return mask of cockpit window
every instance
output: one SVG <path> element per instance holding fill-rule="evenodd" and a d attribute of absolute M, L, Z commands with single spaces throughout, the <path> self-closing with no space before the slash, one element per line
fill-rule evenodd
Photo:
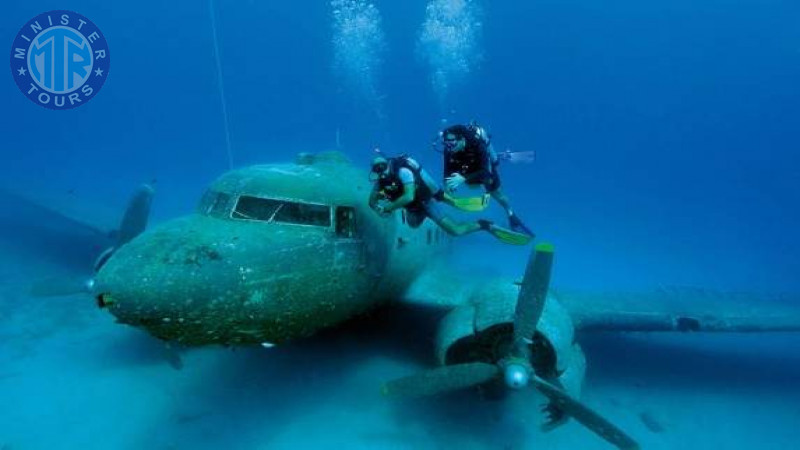
<path fill-rule="evenodd" d="M 201 200 L 198 210 L 201 214 L 222 217 L 226 216 L 226 213 L 229 208 L 229 206 L 231 195 L 226 193 L 210 190 L 206 192 Z"/>
<path fill-rule="evenodd" d="M 343 206 L 336 207 L 336 228 L 335 226 L 336 235 L 345 238 L 352 238 L 356 237 L 356 227 L 355 208 Z"/>
<path fill-rule="evenodd" d="M 231 215 L 235 219 L 252 220 L 329 227 L 331 223 L 330 207 L 325 205 L 303 203 L 285 200 L 262 198 L 250 196 L 240 196 Z"/>

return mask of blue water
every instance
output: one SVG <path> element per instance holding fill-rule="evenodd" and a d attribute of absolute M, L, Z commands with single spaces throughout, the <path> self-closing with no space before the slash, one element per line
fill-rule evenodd
<path fill-rule="evenodd" d="M 389 153 L 410 152 L 438 175 L 440 163 L 429 142 L 444 124 L 477 120 L 491 130 L 496 148 L 538 152 L 535 164 L 501 166 L 504 186 L 516 209 L 541 238 L 555 243 L 558 253 L 554 284 L 561 286 L 611 290 L 676 285 L 763 292 L 800 292 L 800 26 L 800 4 L 791 0 L 621 1 L 595 2 L 584 0 L 514 2 L 406 1 L 342 2 L 358 22 L 346 30 L 333 18 L 331 2 L 217 2 L 175 1 L 170 3 L 75 1 L 65 4 L 35 1 L 6 4 L 0 22 L 0 39 L 9 43 L 25 21 L 44 11 L 64 7 L 86 15 L 103 30 L 111 51 L 111 75 L 97 96 L 76 110 L 50 111 L 28 101 L 7 75 L 0 83 L 2 103 L 0 185 L 35 191 L 69 191 L 109 205 L 121 204 L 136 184 L 157 179 L 156 222 L 190 211 L 207 183 L 229 168 L 219 81 L 223 83 L 234 166 L 291 159 L 299 151 L 341 150 L 365 168 L 376 146 Z M 471 236 L 459 241 L 460 251 L 482 262 L 472 269 L 518 274 L 526 252 L 501 246 L 487 237 Z M 60 352 L 60 345 L 40 342 L 42 357 L 31 364 L 35 372 L 71 362 L 49 357 Z M 7 254 L 5 273 L 36 273 L 32 262 Z M 238 358 L 226 381 L 235 386 L 255 356 Z M 217 77 L 210 12 L 215 13 L 222 80 Z M 430 12 L 434 6 L 459 12 L 452 24 Z M 162 373 L 150 382 L 181 386 L 182 378 Z M 228 435 L 232 448 L 263 448 Z M 64 415 L 75 400 L 67 394 L 60 402 Z M 81 378 L 90 370 L 72 367 L 67 372 Z M 487 214 L 502 221 L 502 212 L 495 206 Z M 76 437 L 62 448 L 74 448 L 84 442 Z M 137 372 L 116 380 L 122 387 Z M 11 442 L 9 449 L 37 448 Z"/>
<path fill-rule="evenodd" d="M 432 71 L 418 45 L 426 2 L 377 3 L 384 50 L 371 69 L 380 112 L 334 69 L 333 22 L 328 5 L 305 8 L 284 4 L 214 5 L 235 165 L 291 158 L 296 152 L 335 148 L 338 128 L 341 146 L 355 161 L 367 161 L 375 145 L 389 152 L 411 152 L 435 168 L 439 164 L 428 143 L 442 123 L 477 119 L 492 131 L 496 147 L 539 152 L 535 165 L 503 167 L 506 190 L 539 235 L 558 243 L 563 259 L 559 277 L 592 281 L 698 284 L 706 281 L 722 287 L 788 290 L 799 288 L 800 242 L 793 231 L 800 225 L 800 170 L 797 157 L 800 111 L 800 32 L 793 22 L 799 8 L 791 1 L 753 2 L 615 2 L 598 5 L 588 2 L 532 2 L 516 6 L 480 5 L 481 33 L 467 53 L 481 58 L 441 100 L 431 83 Z M 11 83 L 3 83 L 8 183 L 24 183 L 33 171 L 46 166 L 48 185 L 123 194 L 141 180 L 158 179 L 162 199 L 156 207 L 164 217 L 188 209 L 206 182 L 228 167 L 208 4 L 193 2 L 147 8 L 146 4 L 108 6 L 98 2 L 76 2 L 71 6 L 96 22 L 107 36 L 112 54 L 111 76 L 98 97 L 79 109 L 59 113 L 32 106 Z M 2 21 L 4 35 L 12 36 L 24 22 L 48 5 L 12 5 Z M 614 266 L 616 273 L 597 272 L 596 265 Z"/>

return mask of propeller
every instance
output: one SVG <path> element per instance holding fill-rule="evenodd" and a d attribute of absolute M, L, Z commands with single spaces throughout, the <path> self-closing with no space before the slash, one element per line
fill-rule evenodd
<path fill-rule="evenodd" d="M 114 253 L 118 249 L 129 242 L 145 230 L 149 217 L 152 200 L 155 192 L 153 187 L 148 184 L 143 184 L 138 188 L 129 201 L 116 234 L 116 241 L 114 245 L 108 248 L 99 255 L 94 264 L 94 272 L 97 273 L 100 269 Z"/>
<path fill-rule="evenodd" d="M 139 187 L 130 200 L 121 221 L 117 237 L 116 247 L 118 248 L 127 243 L 140 234 L 145 230 L 149 217 L 152 200 L 156 190 L 149 184 L 144 184 Z"/>
<path fill-rule="evenodd" d="M 444 366 L 426 371 L 412 376 L 394 380 L 384 385 L 382 391 L 384 395 L 397 396 L 408 398 L 419 398 L 470 387 L 493 380 L 500 374 L 500 369 L 497 365 L 480 362 L 468 363 Z"/>
<path fill-rule="evenodd" d="M 515 309 L 514 324 L 514 343 L 521 341 L 531 343 L 544 307 L 549 286 L 553 259 L 553 246 L 547 242 L 537 245 L 528 262 Z"/>
<path fill-rule="evenodd" d="M 538 376 L 531 364 L 531 344 L 544 308 L 550 281 L 554 250 L 552 244 L 544 243 L 537 245 L 528 262 L 515 309 L 514 321 L 513 342 L 506 355 L 502 355 L 496 363 L 472 362 L 445 366 L 388 382 L 382 388 L 384 395 L 406 398 L 423 397 L 450 392 L 482 384 L 502 377 L 506 386 L 512 389 L 519 390 L 531 385 L 548 398 L 551 403 L 545 408 L 556 416 L 566 414 L 620 449 L 629 450 L 639 449 L 639 445 L 620 429 L 558 386 Z"/>
<path fill-rule="evenodd" d="M 93 266 L 93 272 L 97 273 L 113 254 L 118 249 L 143 232 L 147 225 L 153 196 L 155 192 L 153 187 L 148 184 L 142 184 L 130 199 L 120 222 L 119 228 L 116 232 L 116 240 L 114 245 L 104 250 L 96 259 Z M 36 281 L 31 288 L 31 295 L 35 297 L 49 297 L 91 293 L 94 283 L 93 277 L 54 277 Z"/>

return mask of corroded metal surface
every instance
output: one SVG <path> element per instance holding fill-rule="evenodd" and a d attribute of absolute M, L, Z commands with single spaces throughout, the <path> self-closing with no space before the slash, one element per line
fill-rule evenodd
<path fill-rule="evenodd" d="M 549 295 L 541 318 L 536 330 L 544 336 L 554 349 L 556 356 L 556 367 L 559 372 L 568 369 L 572 358 L 574 337 L 574 327 L 571 319 L 567 311 L 556 298 Z"/>
<path fill-rule="evenodd" d="M 502 329 L 510 331 L 514 320 L 514 313 L 519 287 L 512 282 L 496 279 L 477 287 L 471 294 L 467 303 L 451 311 L 442 321 L 439 328 L 436 343 L 436 352 L 437 360 L 441 365 L 447 362 L 448 351 L 459 341 L 484 334 L 490 331 Z M 579 346 L 574 343 L 574 326 L 567 311 L 554 296 L 548 296 L 537 327 L 537 333 L 546 340 L 554 355 L 554 371 L 564 377 L 570 391 L 579 392 L 585 370 L 585 360 Z M 483 342 L 475 341 L 475 345 L 496 345 Z M 506 340 L 510 342 L 510 335 Z"/>
<path fill-rule="evenodd" d="M 435 345 L 436 360 L 441 365 L 446 364 L 448 351 L 456 342 L 465 337 L 474 334 L 474 326 L 475 310 L 474 306 L 470 304 L 466 304 L 452 310 L 442 319 L 437 330 Z"/>
<path fill-rule="evenodd" d="M 519 287 L 507 280 L 494 279 L 479 287 L 474 291 L 470 297 L 470 302 L 475 305 L 476 311 L 476 315 L 474 321 L 475 332 L 479 333 L 491 327 L 500 323 L 514 323 L 514 313 L 519 293 Z"/>
<path fill-rule="evenodd" d="M 212 195 L 224 194 L 224 203 L 215 209 L 202 204 L 197 213 L 164 223 L 137 237 L 112 256 L 96 276 L 96 292 L 102 296 L 101 302 L 122 322 L 143 328 L 161 339 L 177 341 L 189 345 L 278 343 L 312 334 L 389 300 L 399 298 L 443 243 L 432 239 L 435 225 L 429 222 L 414 230 L 407 226 L 398 212 L 390 219 L 381 219 L 368 208 L 369 185 L 364 171 L 348 163 L 340 153 L 300 156 L 297 164 L 279 164 L 247 167 L 224 174 L 208 189 Z M 354 211 L 355 233 L 337 234 L 336 218 L 332 217 L 330 226 L 313 226 L 252 220 L 235 220 L 230 217 L 230 211 L 240 195 L 350 208 Z"/>
<path fill-rule="evenodd" d="M 585 355 L 579 344 L 575 343 L 568 352 L 559 355 L 559 362 L 565 369 L 558 378 L 558 381 L 567 392 L 572 396 L 579 399 L 582 391 L 586 369 L 586 360 Z"/>

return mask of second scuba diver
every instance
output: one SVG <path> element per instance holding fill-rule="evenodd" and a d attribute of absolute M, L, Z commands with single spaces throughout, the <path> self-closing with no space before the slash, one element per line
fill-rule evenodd
<path fill-rule="evenodd" d="M 501 183 L 497 168 L 499 161 L 497 154 L 493 151 L 488 134 L 484 128 L 473 123 L 469 125 L 456 124 L 445 129 L 440 133 L 442 139 L 444 166 L 444 179 L 446 187 L 448 193 L 456 190 L 461 184 L 472 185 L 483 185 L 487 193 L 493 197 L 505 210 L 508 216 L 509 226 L 512 230 L 534 236 L 530 230 L 512 210 L 509 199 L 500 189 Z"/>
<path fill-rule="evenodd" d="M 370 179 L 373 183 L 373 188 L 369 198 L 369 206 L 382 216 L 387 216 L 399 209 L 405 208 L 407 224 L 413 228 L 419 227 L 428 217 L 451 236 L 459 236 L 483 230 L 490 233 L 500 240 L 509 244 L 524 245 L 531 241 L 531 237 L 505 229 L 494 224 L 490 221 L 481 219 L 474 222 L 457 222 L 440 211 L 435 201 L 450 202 L 439 186 L 417 161 L 407 156 L 403 155 L 391 158 L 380 156 L 373 159 L 371 166 Z"/>

